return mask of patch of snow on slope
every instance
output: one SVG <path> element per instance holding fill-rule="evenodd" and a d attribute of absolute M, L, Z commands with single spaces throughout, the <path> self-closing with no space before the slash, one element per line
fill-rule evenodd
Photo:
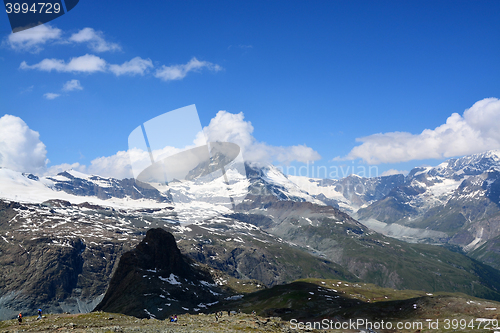
<path fill-rule="evenodd" d="M 172 273 L 171 273 L 169 277 L 168 278 L 164 278 L 160 276 L 158 278 L 162 281 L 167 282 L 173 285 L 180 285 L 182 284 L 178 281 L 176 280 L 179 278 Z"/>
<path fill-rule="evenodd" d="M 321 187 L 322 179 L 311 178 L 302 176 L 288 176 L 288 179 L 297 185 L 298 187 L 312 195 L 316 195 L 323 194 L 328 198 L 347 203 L 349 203 L 347 199 L 343 195 L 343 194 L 335 189 L 336 185 L 322 186 Z"/>
<path fill-rule="evenodd" d="M 395 223 L 388 224 L 374 219 L 369 219 L 361 221 L 362 224 L 375 231 L 383 234 L 387 236 L 402 240 L 411 243 L 417 243 L 423 240 L 433 239 L 436 243 L 440 243 L 440 239 L 445 239 L 449 237 L 446 233 L 438 231 L 414 228 L 403 226 L 399 224 Z"/>
<path fill-rule="evenodd" d="M 464 251 L 468 252 L 473 250 L 485 243 L 485 240 L 483 240 L 483 236 L 484 228 L 481 228 L 479 233 L 480 234 L 476 236 L 474 240 L 463 248 L 464 250 Z"/>
<path fill-rule="evenodd" d="M 426 189 L 431 194 L 437 197 L 441 197 L 444 195 L 448 195 L 455 191 L 462 182 L 462 180 L 444 179 L 441 183 L 436 183 Z"/>
<path fill-rule="evenodd" d="M 274 185 L 285 188 L 287 194 L 293 197 L 301 198 L 309 202 L 324 206 L 324 203 L 314 198 L 306 192 L 302 190 L 299 186 L 290 180 L 280 171 L 276 167 L 270 166 L 269 168 L 263 169 L 263 179 L 267 182 Z"/>

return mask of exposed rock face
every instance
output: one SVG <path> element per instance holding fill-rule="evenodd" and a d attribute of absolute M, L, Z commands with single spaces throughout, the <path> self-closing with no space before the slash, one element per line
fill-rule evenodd
<path fill-rule="evenodd" d="M 153 317 L 163 319 L 175 313 L 196 312 L 204 310 L 209 306 L 217 303 L 225 292 L 218 287 L 209 271 L 180 253 L 173 235 L 160 228 L 149 230 L 141 243 L 134 249 L 123 254 L 112 278 L 108 289 L 103 299 L 96 309 L 111 312 L 116 312 L 143 318 Z"/>
<path fill-rule="evenodd" d="M 26 241 L 23 246 L 10 246 L 4 242 L 0 247 L 0 265 L 2 269 L 0 276 L 0 290 L 8 292 L 11 297 L 6 297 L 2 303 L 3 313 L 7 315 L 19 308 L 33 308 L 41 307 L 45 309 L 57 307 L 57 300 L 70 299 L 73 290 L 77 285 L 78 277 L 82 272 L 83 260 L 81 253 L 85 246 L 80 240 L 73 241 L 66 247 L 54 246 L 50 248 L 44 245 L 51 240 L 47 238 Z M 10 311 L 6 305 L 10 305 Z"/>
<path fill-rule="evenodd" d="M 315 277 L 349 280 L 356 281 L 356 276 L 350 273 L 346 269 L 331 261 L 310 253 L 298 246 L 290 244 L 277 237 L 263 231 L 257 227 L 273 221 L 265 216 L 238 213 L 206 220 L 204 224 L 194 224 L 184 229 L 183 233 L 175 233 L 181 251 L 191 258 L 197 261 L 222 271 L 238 279 L 253 279 L 261 281 L 267 286 L 286 283 L 297 279 Z"/>
<path fill-rule="evenodd" d="M 95 196 L 100 199 L 121 198 L 129 197 L 132 199 L 152 199 L 158 202 L 171 202 L 171 196 L 163 194 L 148 184 L 132 179 L 125 179 L 121 180 L 96 176 L 89 176 L 85 178 L 77 177 L 70 172 L 63 172 L 54 177 L 48 179 L 54 182 L 55 189 L 71 194 L 79 196 Z M 29 179 L 38 180 L 38 176 L 37 179 L 31 178 Z M 30 176 L 37 177 L 32 175 Z"/>
<path fill-rule="evenodd" d="M 32 205 L 0 200 L 0 318 L 4 319 L 11 318 L 21 311 L 27 315 L 36 313 L 36 309 L 41 308 L 47 313 L 68 312 L 87 312 L 92 310 L 101 299 L 105 292 L 113 269 L 121 254 L 130 249 L 130 244 L 139 243 L 138 234 L 128 236 L 123 234 L 118 234 L 110 227 L 105 227 L 106 219 L 105 214 L 116 214 L 110 210 L 101 209 L 102 215 L 97 214 L 98 211 L 80 207 L 61 200 L 52 200 L 40 205 Z M 128 242 L 117 240 L 126 238 Z"/>

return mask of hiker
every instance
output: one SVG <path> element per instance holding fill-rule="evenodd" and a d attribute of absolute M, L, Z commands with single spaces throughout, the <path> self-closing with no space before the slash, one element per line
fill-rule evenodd
<path fill-rule="evenodd" d="M 170 322 L 173 322 L 174 320 L 173 316 L 170 316 L 169 319 Z"/>
<path fill-rule="evenodd" d="M 215 319 L 217 323 L 218 321 L 218 317 L 219 319 L 218 314 L 218 312 L 215 313 Z"/>
<path fill-rule="evenodd" d="M 174 315 L 174 322 L 177 322 L 178 320 L 177 315 Z"/>
<path fill-rule="evenodd" d="M 20 326 L 22 322 L 22 313 L 19 313 L 18 316 L 18 320 Z"/>
<path fill-rule="evenodd" d="M 36 320 L 38 320 L 42 319 L 42 311 L 43 310 L 39 309 L 38 309 L 37 313 L 38 311 L 38 316 Z"/>

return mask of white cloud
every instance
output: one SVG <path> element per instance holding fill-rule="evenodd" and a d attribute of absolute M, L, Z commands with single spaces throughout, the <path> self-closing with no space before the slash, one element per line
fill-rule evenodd
<path fill-rule="evenodd" d="M 67 163 L 63 163 L 63 164 L 52 166 L 48 168 L 44 175 L 48 176 L 52 176 L 65 171 L 71 170 L 71 169 L 79 171 L 83 173 L 87 172 L 86 171 L 86 166 L 82 165 L 78 163 L 69 164 Z"/>
<path fill-rule="evenodd" d="M 252 133 L 254 129 L 250 122 L 244 120 L 244 113 L 232 114 L 225 111 L 219 111 L 216 116 L 212 119 L 209 125 L 203 129 L 208 141 L 213 141 L 230 142 L 238 144 L 242 150 L 242 153 L 245 160 L 250 162 L 269 163 L 275 161 L 283 163 L 289 163 L 294 161 L 303 162 L 311 162 L 322 158 L 318 153 L 309 147 L 302 145 L 283 147 L 270 146 L 265 143 L 259 142 L 253 137 Z M 89 166 L 77 164 L 65 164 L 61 166 L 55 166 L 50 168 L 51 172 L 62 171 L 71 168 L 85 173 L 117 178 L 133 178 L 132 164 L 147 166 L 151 164 L 149 152 L 138 149 L 132 149 L 127 151 L 120 151 L 111 156 L 105 156 L 94 159 Z M 152 152 L 156 161 L 165 156 L 169 156 L 181 150 L 167 146 L 160 150 L 156 150 Z M 197 144 L 204 144 L 205 138 L 193 138 Z"/>
<path fill-rule="evenodd" d="M 405 175 L 409 174 L 407 170 L 401 170 L 391 169 L 383 172 L 380 176 L 387 176 L 400 174 Z"/>
<path fill-rule="evenodd" d="M 74 80 L 67 81 L 63 86 L 63 91 L 70 91 L 79 90 L 83 90 L 83 88 L 81 85 L 79 80 L 73 79 Z"/>
<path fill-rule="evenodd" d="M 242 148 L 251 147 L 256 141 L 252 134 L 254 129 L 251 122 L 244 120 L 244 113 L 232 114 L 226 111 L 219 111 L 214 118 L 212 118 L 208 126 L 203 129 L 208 141 L 213 141 L 230 142 L 238 144 Z"/>
<path fill-rule="evenodd" d="M 126 74 L 131 75 L 144 75 L 148 70 L 148 69 L 153 67 L 153 62 L 149 59 L 143 59 L 139 57 L 136 57 L 131 60 L 120 65 L 113 64 L 109 66 L 109 70 L 117 76 Z"/>
<path fill-rule="evenodd" d="M 252 162 L 271 163 L 275 161 L 287 164 L 294 161 L 303 162 L 310 162 L 318 160 L 322 157 L 311 148 L 304 145 L 281 147 L 272 146 L 262 142 L 258 142 L 252 135 L 254 129 L 252 125 L 249 121 L 245 121 L 243 113 L 236 114 L 232 114 L 225 111 L 219 111 L 215 117 L 211 120 L 209 125 L 203 129 L 208 141 L 232 142 L 239 145 L 242 150 L 244 159 Z"/>
<path fill-rule="evenodd" d="M 88 47 L 95 52 L 118 51 L 122 49 L 118 44 L 114 43 L 108 42 L 104 39 L 102 31 L 96 31 L 92 28 L 87 27 L 74 34 L 69 38 L 69 42 L 82 43 L 87 43 Z"/>
<path fill-rule="evenodd" d="M 49 72 L 55 71 L 58 72 L 84 73 L 107 72 L 111 72 L 117 76 L 126 75 L 144 75 L 150 71 L 154 66 L 151 59 L 144 59 L 140 57 L 136 57 L 120 65 L 116 64 L 108 64 L 104 59 L 92 54 L 87 54 L 82 56 L 72 58 L 67 62 L 61 59 L 49 58 L 44 59 L 36 64 L 28 65 L 26 61 L 22 61 L 19 68 L 25 70 L 37 70 Z M 220 66 L 206 61 L 199 61 L 194 57 L 185 65 L 163 66 L 157 69 L 154 76 L 164 81 L 175 80 L 182 80 L 190 71 L 199 71 L 204 68 L 214 71 L 219 71 L 223 69 Z"/>
<path fill-rule="evenodd" d="M 119 44 L 105 41 L 103 32 L 94 30 L 93 28 L 87 27 L 82 29 L 76 33 L 72 34 L 68 39 L 62 37 L 62 30 L 51 26 L 50 24 L 44 24 L 33 28 L 10 34 L 3 43 L 17 51 L 26 51 L 34 53 L 38 53 L 43 49 L 43 45 L 49 42 L 54 41 L 64 44 L 71 43 L 86 43 L 89 48 L 94 52 L 118 51 L 122 50 Z"/>
<path fill-rule="evenodd" d="M 43 45 L 50 41 L 55 41 L 61 39 L 61 30 L 52 26 L 48 24 L 43 24 L 45 25 L 40 25 L 33 28 L 14 33 L 9 34 L 5 42 L 9 46 L 13 49 L 17 51 L 26 51 L 34 53 L 38 53 L 43 49 Z"/>
<path fill-rule="evenodd" d="M 30 129 L 22 119 L 18 117 L 10 115 L 4 115 L 0 120 L 0 166 L 21 172 L 27 172 L 40 174 L 44 172 L 46 165 L 46 148 L 39 138 L 39 133 Z"/>
<path fill-rule="evenodd" d="M 205 61 L 199 61 L 194 57 L 186 64 L 167 66 L 164 65 L 160 68 L 156 70 L 155 77 L 156 77 L 164 81 L 176 80 L 180 80 L 184 78 L 189 72 L 194 71 L 199 71 L 204 68 L 216 72 L 222 70 L 222 66 Z"/>
<path fill-rule="evenodd" d="M 20 94 L 31 93 L 33 91 L 34 85 L 32 85 L 28 87 L 27 88 L 22 90 L 20 93 Z"/>
<path fill-rule="evenodd" d="M 97 56 L 89 54 L 83 56 L 72 58 L 67 64 L 64 60 L 58 59 L 45 59 L 38 63 L 33 65 L 28 65 L 24 60 L 20 65 L 20 69 L 26 70 L 30 69 L 50 72 L 54 70 L 58 72 L 80 72 L 85 73 L 106 72 L 108 70 L 118 76 L 123 75 L 143 75 L 147 73 L 148 69 L 153 67 L 153 62 L 149 59 L 144 59 L 137 57 L 125 62 L 121 65 L 112 64 L 108 66 L 105 60 Z M 74 82 L 79 80 L 73 80 L 66 83 L 73 82 L 72 84 L 77 84 Z"/>
<path fill-rule="evenodd" d="M 43 95 L 46 99 L 51 100 L 52 100 L 60 96 L 60 94 L 54 93 L 46 93 Z"/>
<path fill-rule="evenodd" d="M 89 166 L 83 165 L 79 163 L 68 164 L 68 163 L 52 166 L 48 170 L 47 174 L 52 175 L 71 169 L 73 169 L 84 173 L 120 179 L 127 178 L 133 178 L 134 176 L 131 163 L 137 164 L 137 163 L 149 166 L 151 162 L 149 152 L 138 149 L 131 149 L 127 151 L 119 151 L 115 154 L 111 156 L 105 156 L 97 158 L 91 161 Z M 161 159 L 161 155 L 165 154 L 169 156 L 180 150 L 170 147 L 165 147 L 164 149 L 152 151 L 157 160 Z"/>
<path fill-rule="evenodd" d="M 89 54 L 85 54 L 87 55 L 72 58 L 67 64 L 64 60 L 56 59 L 44 59 L 39 64 L 29 65 L 24 61 L 21 63 L 20 68 L 25 70 L 30 69 L 34 69 L 51 72 L 53 70 L 60 72 L 84 72 L 86 73 L 101 72 L 105 71 L 106 67 L 106 61 L 99 57 Z"/>
<path fill-rule="evenodd" d="M 87 169 L 87 173 L 91 174 L 95 174 L 106 177 L 111 177 L 120 179 L 127 178 L 133 178 L 131 163 L 131 159 L 136 160 L 149 160 L 149 156 L 148 152 L 131 150 L 132 151 L 119 151 L 114 155 L 107 157 L 100 157 L 91 161 L 91 165 Z"/>
<path fill-rule="evenodd" d="M 498 98 L 487 98 L 477 102 L 470 108 L 466 110 L 462 116 L 454 112 L 446 121 L 446 123 L 433 129 L 426 129 L 419 134 L 413 134 L 406 132 L 394 132 L 374 134 L 366 137 L 356 139 L 361 145 L 354 148 L 344 159 L 351 160 L 360 158 L 370 164 L 406 162 L 405 161 L 434 158 L 439 159 L 465 155 L 482 152 L 488 150 L 500 148 L 500 102 Z"/>

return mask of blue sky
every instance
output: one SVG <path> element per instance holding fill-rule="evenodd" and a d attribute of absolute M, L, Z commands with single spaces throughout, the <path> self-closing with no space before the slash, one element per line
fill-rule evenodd
<path fill-rule="evenodd" d="M 250 152 L 265 152 L 265 158 L 299 167 L 306 159 L 298 157 L 302 152 L 320 166 L 377 166 L 380 174 L 390 169 L 407 170 L 422 164 L 437 165 L 443 158 L 500 148 L 496 130 L 500 122 L 498 100 L 484 98 L 500 98 L 500 20 L 500 1 L 171 1 L 153 2 L 81 0 L 72 11 L 46 25 L 44 29 L 21 40 L 11 37 L 7 14 L 0 15 L 0 88 L 0 117 L 6 113 L 22 119 L 30 129 L 37 132 L 46 149 L 47 168 L 74 163 L 89 172 L 103 170 L 90 167 L 97 158 L 114 156 L 120 151 L 126 151 L 128 134 L 140 124 L 165 112 L 196 103 L 202 126 L 208 126 L 220 110 L 228 111 L 216 119 L 225 120 L 228 132 L 235 126 L 243 126 Z M 41 160 L 29 161 L 31 155 L 45 153 L 17 142 L 27 156 L 16 165 L 29 171 Z M 79 59 L 81 67 L 70 63 L 72 58 Z M 18 134 L 20 141 L 27 131 Z M 4 151 L 4 164 L 9 153 Z M 468 115 L 463 112 L 473 106 Z M 242 111 L 244 117 L 234 117 Z"/>

